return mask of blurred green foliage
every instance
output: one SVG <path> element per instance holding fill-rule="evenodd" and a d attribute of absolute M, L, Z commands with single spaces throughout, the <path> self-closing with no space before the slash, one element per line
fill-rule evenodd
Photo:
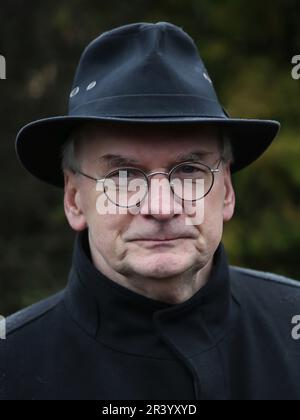
<path fill-rule="evenodd" d="M 27 122 L 46 116 L 66 114 L 67 101 L 75 69 L 82 50 L 91 40 L 104 31 L 129 23 L 167 21 L 179 25 L 194 38 L 213 78 L 222 103 L 232 116 L 279 119 L 284 126 L 279 137 L 265 155 L 249 168 L 234 176 L 237 199 L 236 216 L 226 227 L 224 241 L 232 264 L 275 272 L 300 279 L 299 253 L 300 241 L 300 112 L 299 107 L 300 83 L 291 78 L 291 58 L 300 52 L 300 2 L 295 0 L 254 0 L 250 2 L 243 0 L 163 0 L 156 2 L 145 0 L 118 1 L 82 0 L 62 1 L 12 0 L 1 4 L 0 21 L 0 53 L 7 59 L 7 80 L 0 82 L 0 108 L 1 130 L 0 155 L 1 172 L 0 239 L 0 313 L 4 315 L 11 313 L 58 290 L 66 284 L 74 237 L 64 218 L 61 192 L 34 179 L 21 168 L 14 154 L 14 141 L 17 130 Z"/>

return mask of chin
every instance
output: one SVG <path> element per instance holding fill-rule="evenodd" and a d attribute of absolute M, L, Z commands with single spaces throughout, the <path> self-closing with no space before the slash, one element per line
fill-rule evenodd
<path fill-rule="evenodd" d="M 184 258 L 184 256 L 180 256 L 172 254 L 158 254 L 160 255 L 155 255 L 141 258 L 135 257 L 135 260 L 130 264 L 134 272 L 144 277 L 149 277 L 158 279 L 172 277 L 177 276 L 181 274 L 191 267 L 192 263 L 190 257 Z"/>

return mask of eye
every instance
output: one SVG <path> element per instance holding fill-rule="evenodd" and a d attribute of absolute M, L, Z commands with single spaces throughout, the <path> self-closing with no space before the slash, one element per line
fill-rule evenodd
<path fill-rule="evenodd" d="M 120 168 L 109 175 L 109 178 L 117 181 L 118 180 L 122 179 L 126 180 L 126 179 L 130 181 L 130 180 L 137 179 L 144 179 L 144 177 L 143 173 L 138 170 L 134 168 Z"/>
<path fill-rule="evenodd" d="M 192 173 L 196 171 L 199 171 L 199 168 L 195 167 L 191 165 L 184 165 L 186 166 L 182 166 L 180 169 L 182 172 L 187 173 Z"/>
<path fill-rule="evenodd" d="M 198 164 L 185 164 L 181 166 L 180 166 L 173 172 L 172 177 L 176 179 L 176 178 L 181 179 L 199 179 L 204 177 L 206 178 L 209 174 L 209 173 L 206 167 L 201 165 L 201 164 L 196 163 Z"/>
<path fill-rule="evenodd" d="M 205 172 L 205 168 L 199 165 L 195 165 L 187 164 L 189 165 L 184 165 L 180 167 L 176 170 L 176 173 L 187 174 L 191 174 L 195 175 L 204 173 Z"/>

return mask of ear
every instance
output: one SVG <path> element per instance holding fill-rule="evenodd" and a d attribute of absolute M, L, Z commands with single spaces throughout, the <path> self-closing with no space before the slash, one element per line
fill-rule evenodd
<path fill-rule="evenodd" d="M 228 222 L 233 216 L 235 208 L 235 194 L 234 189 L 232 183 L 230 167 L 230 165 L 227 165 L 224 169 L 224 193 L 223 214 L 223 220 L 224 222 Z"/>
<path fill-rule="evenodd" d="M 77 180 L 75 174 L 69 171 L 65 171 L 64 174 L 65 185 L 64 196 L 64 206 L 65 214 L 70 225 L 72 229 L 78 232 L 84 230 L 87 226 L 86 219 L 82 207 L 81 203 L 80 192 Z"/>

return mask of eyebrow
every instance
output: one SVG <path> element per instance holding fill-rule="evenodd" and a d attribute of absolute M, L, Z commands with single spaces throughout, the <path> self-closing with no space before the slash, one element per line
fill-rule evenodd
<path fill-rule="evenodd" d="M 140 165 L 140 162 L 136 159 L 132 157 L 119 155 L 120 154 L 106 154 L 96 159 L 97 161 L 101 162 L 103 161 L 109 168 L 113 168 L 119 166 Z M 196 150 L 188 153 L 183 153 L 179 154 L 172 160 L 171 165 L 172 165 L 187 161 L 199 161 L 207 156 L 215 154 L 215 152 L 211 152 L 203 150 Z"/>
<path fill-rule="evenodd" d="M 179 154 L 175 159 L 174 163 L 179 163 L 183 161 L 196 161 L 201 160 L 201 159 L 206 157 L 207 156 L 213 155 L 216 153 L 214 152 L 202 150 L 196 150 L 188 153 Z"/>

